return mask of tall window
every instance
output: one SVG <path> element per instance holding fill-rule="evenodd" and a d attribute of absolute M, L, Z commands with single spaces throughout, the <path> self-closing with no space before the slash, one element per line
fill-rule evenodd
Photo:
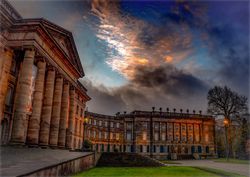
<path fill-rule="evenodd" d="M 166 133 L 162 133 L 161 136 L 161 140 L 164 141 L 166 140 Z"/>
<path fill-rule="evenodd" d="M 103 132 L 99 131 L 99 136 L 98 134 L 99 139 L 102 139 L 102 133 Z"/>
<path fill-rule="evenodd" d="M 110 122 L 110 127 L 113 128 L 114 126 L 113 127 L 113 122 Z"/>
<path fill-rule="evenodd" d="M 120 134 L 118 133 L 116 133 L 116 140 L 119 140 L 120 136 L 119 138 Z"/>
<path fill-rule="evenodd" d="M 108 135 L 107 136 L 107 132 L 104 132 L 104 138 L 107 139 Z"/>
<path fill-rule="evenodd" d="M 99 126 L 102 126 L 102 121 L 100 119 L 99 124 Z"/>
<path fill-rule="evenodd" d="M 126 134 L 126 138 L 127 140 L 131 140 L 131 132 L 127 132 Z"/>
<path fill-rule="evenodd" d="M 159 140 L 159 134 L 160 133 L 156 132 L 154 134 L 155 139 L 154 137 L 155 141 L 157 141 Z"/>
<path fill-rule="evenodd" d="M 116 128 L 119 128 L 120 126 L 119 121 L 116 125 Z"/>
<path fill-rule="evenodd" d="M 144 131 L 142 135 L 143 142 L 144 141 L 148 140 L 147 139 L 147 132 Z"/>

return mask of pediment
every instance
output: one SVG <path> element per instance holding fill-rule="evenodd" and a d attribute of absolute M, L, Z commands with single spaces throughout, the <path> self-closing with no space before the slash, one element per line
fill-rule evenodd
<path fill-rule="evenodd" d="M 72 34 L 72 33 L 66 30 L 61 27 L 54 24 L 48 21 L 43 19 L 43 22 L 42 22 L 46 30 L 57 45 L 63 52 L 67 57 L 70 62 L 84 75 L 84 73 L 76 47 L 74 41 Z"/>

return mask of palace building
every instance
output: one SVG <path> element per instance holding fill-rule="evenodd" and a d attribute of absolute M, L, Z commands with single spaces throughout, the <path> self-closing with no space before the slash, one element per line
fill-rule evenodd
<path fill-rule="evenodd" d="M 84 138 L 90 140 L 93 144 L 93 149 L 99 152 L 132 152 L 153 157 L 160 159 L 167 159 L 165 158 L 173 159 L 198 158 L 202 156 L 207 157 L 211 157 L 215 155 L 215 119 L 210 116 L 200 114 L 191 113 L 187 110 L 184 114 L 181 109 L 180 113 L 173 112 L 165 111 L 167 112 L 157 111 L 134 111 L 128 114 L 118 114 L 115 116 L 109 116 L 88 112 L 85 113 L 85 134 Z"/>
<path fill-rule="evenodd" d="M 1 144 L 17 144 L 37 146 L 44 146 L 74 149 L 79 149 L 82 147 L 83 135 L 83 124 L 85 105 L 90 99 L 84 86 L 77 79 L 84 77 L 84 73 L 71 32 L 43 18 L 25 19 L 5 0 L 1 0 L 0 9 L 1 20 L 0 33 L 0 108 L 1 134 Z"/>

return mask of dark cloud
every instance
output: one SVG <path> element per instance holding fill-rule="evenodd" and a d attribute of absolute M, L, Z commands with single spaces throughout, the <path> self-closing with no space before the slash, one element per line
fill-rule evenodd
<path fill-rule="evenodd" d="M 154 106 L 163 107 L 168 105 L 173 106 L 172 102 L 176 103 L 174 105 L 180 108 L 185 107 L 190 109 L 190 102 L 195 103 L 192 105 L 199 105 L 199 106 L 200 110 L 204 108 L 203 106 L 200 106 L 201 100 L 197 99 L 192 99 L 197 96 L 205 97 L 204 93 L 206 93 L 208 89 L 205 83 L 200 80 L 189 74 L 179 70 L 170 65 L 166 65 L 155 68 L 143 67 L 139 67 L 134 71 L 136 71 L 134 79 L 127 84 L 123 86 L 115 88 L 109 89 L 103 86 L 95 86 L 89 81 L 83 81 L 88 90 L 88 94 L 92 97 L 92 101 L 88 104 L 91 112 L 93 111 L 101 113 L 112 114 L 118 111 L 131 111 L 137 109 L 147 110 Z M 185 101 L 182 100 L 185 98 Z"/>

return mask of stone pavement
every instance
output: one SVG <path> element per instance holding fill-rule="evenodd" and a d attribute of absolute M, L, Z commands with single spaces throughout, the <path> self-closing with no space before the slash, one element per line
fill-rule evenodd
<path fill-rule="evenodd" d="M 7 147 L 1 146 L 1 161 L 0 176 L 3 177 L 12 176 L 16 176 L 24 174 L 43 168 L 56 164 L 76 158 L 84 156 L 90 153 L 88 152 L 71 152 L 67 150 L 51 149 L 32 148 L 18 147 Z"/>
<path fill-rule="evenodd" d="M 211 160 L 178 160 L 174 162 L 180 163 L 182 164 L 168 164 L 168 166 L 188 166 L 201 167 L 205 167 L 217 169 L 229 172 L 235 173 L 246 176 L 248 177 L 250 174 L 250 169 L 248 164 L 239 164 L 227 163 L 215 162 Z"/>

